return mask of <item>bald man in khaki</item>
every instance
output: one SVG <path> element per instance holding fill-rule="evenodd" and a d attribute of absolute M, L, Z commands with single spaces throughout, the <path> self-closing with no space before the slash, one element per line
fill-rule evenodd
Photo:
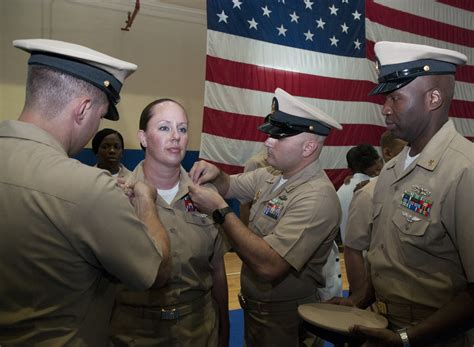
<path fill-rule="evenodd" d="M 278 100 L 279 109 L 270 114 L 263 125 L 258 128 L 270 136 L 265 142 L 269 162 L 278 171 L 270 172 L 265 167 L 240 175 L 228 176 L 210 163 L 199 161 L 193 167 L 190 173 L 193 181 L 200 184 L 209 181 L 216 185 L 220 194 L 199 185 L 190 186 L 191 197 L 201 211 L 212 216 L 217 223 L 221 224 L 234 249 L 242 260 L 240 303 L 244 311 L 245 329 L 245 342 L 247 346 L 297 346 L 304 343 L 313 343 L 314 337 L 307 339 L 297 309 L 299 304 L 319 301 L 318 289 L 326 286 L 322 268 L 326 262 L 339 226 L 341 211 L 335 190 L 318 161 L 326 137 L 332 128 L 341 129 L 341 125 L 320 110 L 277 88 L 275 95 Z M 223 198 L 237 198 L 243 202 L 253 201 L 248 227 L 243 224 L 227 205 Z"/>

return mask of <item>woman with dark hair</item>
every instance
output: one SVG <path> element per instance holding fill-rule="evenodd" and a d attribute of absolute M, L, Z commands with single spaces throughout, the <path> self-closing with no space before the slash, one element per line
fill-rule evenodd
<path fill-rule="evenodd" d="M 188 119 L 184 108 L 172 99 L 159 99 L 148 105 L 141 114 L 138 134 L 141 146 L 145 151 L 145 159 L 139 163 L 128 180 L 129 182 L 144 181 L 157 189 L 156 205 L 161 220 L 167 230 L 170 240 L 170 250 L 172 266 L 170 278 L 163 287 L 141 292 L 125 289 L 118 294 L 112 320 L 112 333 L 111 340 L 113 345 L 154 346 L 227 346 L 229 330 L 227 282 L 223 257 L 224 251 L 222 238 L 212 218 L 197 211 L 188 193 L 188 186 L 193 183 L 180 164 L 185 155 L 188 141 Z"/>
<path fill-rule="evenodd" d="M 123 156 L 124 142 L 122 135 L 116 130 L 108 128 L 104 128 L 96 133 L 92 141 L 92 149 L 97 158 L 97 162 L 96 167 L 109 171 L 114 176 L 125 178 L 131 173 L 121 162 Z"/>
<path fill-rule="evenodd" d="M 347 152 L 346 157 L 348 167 L 352 172 L 352 176 L 338 189 L 337 193 L 341 204 L 342 214 L 342 218 L 340 227 L 342 243 L 344 242 L 346 226 L 347 222 L 349 205 L 352 199 L 356 185 L 361 182 L 372 178 L 378 176 L 383 166 L 383 161 L 376 149 L 372 145 L 366 144 L 361 144 L 352 148 Z"/>

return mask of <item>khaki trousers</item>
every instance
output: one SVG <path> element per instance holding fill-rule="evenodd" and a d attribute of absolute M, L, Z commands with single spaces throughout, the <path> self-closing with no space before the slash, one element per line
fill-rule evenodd
<path fill-rule="evenodd" d="M 318 302 L 319 300 L 315 295 L 301 300 L 284 302 L 266 303 L 250 300 L 239 294 L 239 300 L 244 311 L 244 335 L 245 345 L 249 347 L 256 347 L 269 346 L 276 347 L 323 346 L 323 341 L 314 336 L 303 329 L 302 321 L 297 312 L 297 308 L 299 304 L 311 302 Z"/>
<path fill-rule="evenodd" d="M 190 304 L 192 309 L 186 305 L 178 305 L 176 312 L 182 312 L 183 314 L 176 313 L 176 318 L 172 313 L 166 312 L 162 315 L 159 310 L 155 310 L 147 308 L 132 308 L 126 305 L 118 305 L 114 310 L 111 327 L 110 341 L 112 346 L 165 346 L 188 347 L 202 346 L 214 347 L 218 345 L 218 325 L 217 306 L 212 299 L 211 295 L 207 294 L 205 298 L 196 300 Z"/>

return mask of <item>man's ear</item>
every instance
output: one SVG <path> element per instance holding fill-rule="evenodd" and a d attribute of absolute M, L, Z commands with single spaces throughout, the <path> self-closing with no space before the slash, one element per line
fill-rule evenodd
<path fill-rule="evenodd" d="M 436 110 L 437 109 L 442 106 L 443 102 L 443 99 L 441 91 L 438 89 L 433 89 L 432 91 L 428 93 L 428 98 L 427 103 L 428 101 L 428 107 L 430 111 Z"/>
<path fill-rule="evenodd" d="M 317 141 L 313 140 L 308 140 L 304 142 L 303 147 L 303 157 L 308 157 L 314 153 L 318 148 L 320 145 Z"/>
<path fill-rule="evenodd" d="M 147 146 L 146 135 L 145 131 L 139 129 L 137 134 L 141 145 L 142 146 L 146 148 Z"/>
<path fill-rule="evenodd" d="M 74 111 L 74 119 L 77 124 L 81 124 L 87 116 L 88 112 L 92 107 L 92 100 L 89 98 L 78 98 L 80 99 L 76 99 L 75 104 L 73 109 Z"/>

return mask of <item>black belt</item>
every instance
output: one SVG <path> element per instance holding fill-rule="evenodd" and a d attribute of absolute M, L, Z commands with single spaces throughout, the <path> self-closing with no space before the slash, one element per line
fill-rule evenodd
<path fill-rule="evenodd" d="M 119 304 L 121 309 L 127 310 L 140 317 L 149 319 L 172 320 L 178 320 L 179 318 L 189 314 L 202 308 L 209 302 L 211 301 L 211 292 L 209 291 L 204 295 L 190 302 L 186 303 L 178 304 L 170 306 L 159 307 L 141 306 L 135 306 L 123 304 Z"/>

